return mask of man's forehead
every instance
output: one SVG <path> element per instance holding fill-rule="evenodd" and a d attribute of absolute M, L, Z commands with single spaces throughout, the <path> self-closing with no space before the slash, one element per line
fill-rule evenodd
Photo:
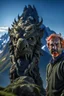
<path fill-rule="evenodd" d="M 50 40 L 50 43 L 57 42 L 55 43 L 60 42 L 60 39 L 58 38 L 54 38 Z"/>

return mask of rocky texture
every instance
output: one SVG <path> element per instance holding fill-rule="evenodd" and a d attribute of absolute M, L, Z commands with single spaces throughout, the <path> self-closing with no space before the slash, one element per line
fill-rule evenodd
<path fill-rule="evenodd" d="M 38 66 L 40 58 L 41 52 L 41 45 L 42 47 L 41 40 L 43 36 L 44 30 L 45 29 L 41 29 L 40 26 L 42 25 L 43 21 L 42 17 L 40 22 L 39 19 L 39 17 L 37 13 L 36 9 L 33 5 L 33 7 L 30 5 L 28 5 L 27 9 L 25 5 L 25 7 L 22 15 L 20 16 L 18 16 L 18 20 L 16 21 L 15 19 L 14 21 L 11 29 L 10 27 L 8 31 L 9 33 L 10 38 L 9 42 L 10 56 L 12 67 L 11 65 L 10 72 L 10 79 L 11 83 L 15 81 L 16 83 L 14 83 L 13 88 L 13 92 L 17 92 L 16 90 L 18 90 L 18 92 L 20 92 L 16 94 L 21 94 L 19 93 L 23 94 L 25 95 L 25 91 L 26 91 L 31 94 L 34 93 L 33 95 L 36 96 L 33 89 L 35 88 L 36 91 L 38 89 L 38 86 L 36 90 L 35 86 L 33 86 L 33 84 L 38 85 L 40 87 L 40 91 L 42 95 L 44 94 L 45 96 L 45 91 L 43 87 L 43 83 L 41 77 L 40 78 L 39 68 Z M 29 81 L 29 86 L 26 86 L 24 81 L 24 85 L 22 87 L 17 85 L 16 86 L 14 85 L 18 83 L 14 80 L 17 80 L 17 78 L 22 76 L 28 76 L 28 77 L 33 79 L 35 81 L 33 82 L 30 80 L 32 82 L 31 85 Z M 22 93 L 21 93 L 21 89 L 23 89 Z M 38 96 L 39 96 L 38 93 L 39 92 L 36 92 Z M 21 78 L 18 79 L 19 80 Z M 28 93 L 27 95 L 29 95 Z M 36 17 L 38 18 L 35 18 Z M 14 90 L 15 89 L 15 91 Z"/>
<path fill-rule="evenodd" d="M 13 93 L 7 92 L 6 93 L 5 88 L 1 87 L 0 88 L 0 96 L 15 96 Z"/>
<path fill-rule="evenodd" d="M 40 88 L 39 86 L 35 84 L 32 78 L 26 76 L 22 76 L 18 78 L 15 80 L 15 81 L 5 88 L 2 88 L 1 86 L 0 91 L 0 96 L 42 96 L 44 95 L 41 95 Z"/>

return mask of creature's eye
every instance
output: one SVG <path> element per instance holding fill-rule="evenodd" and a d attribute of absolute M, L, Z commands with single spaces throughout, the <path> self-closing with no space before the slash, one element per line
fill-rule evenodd
<path fill-rule="evenodd" d="M 33 40 L 35 38 L 32 37 L 29 39 Z"/>
<path fill-rule="evenodd" d="M 33 41 L 34 39 L 35 38 L 32 37 L 28 38 L 28 40 Z"/>
<path fill-rule="evenodd" d="M 32 40 L 32 38 L 29 38 L 29 40 Z"/>

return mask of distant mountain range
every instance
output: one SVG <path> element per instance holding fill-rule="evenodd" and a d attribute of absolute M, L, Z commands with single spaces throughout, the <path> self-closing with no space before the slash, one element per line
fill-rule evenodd
<path fill-rule="evenodd" d="M 8 43 L 9 39 L 8 32 L 7 34 L 5 33 L 4 35 L 0 37 L 0 53 L 1 51 L 0 56 L 0 86 L 6 86 L 10 83 L 9 76 L 9 69 L 11 65 L 10 61 L 9 52 L 9 48 Z M 42 28 L 44 28 L 44 35 L 42 39 L 42 44 L 43 44 L 42 48 L 43 56 L 41 56 L 39 65 L 40 71 L 41 76 L 43 80 L 44 88 L 46 85 L 46 78 L 45 80 L 46 74 L 46 66 L 48 63 L 51 57 L 49 53 L 48 49 L 46 45 L 46 39 L 50 34 L 55 33 L 55 32 L 51 30 L 47 27 L 46 28 L 43 24 L 41 27 Z"/>
<path fill-rule="evenodd" d="M 9 38 L 8 33 L 6 33 L 0 37 L 0 53 L 2 53 L 4 49 L 4 48 L 9 40 Z"/>

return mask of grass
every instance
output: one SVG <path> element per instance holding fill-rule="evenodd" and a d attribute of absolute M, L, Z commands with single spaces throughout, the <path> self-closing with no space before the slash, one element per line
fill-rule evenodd
<path fill-rule="evenodd" d="M 5 92 L 5 88 L 4 88 L 0 86 L 0 96 L 17 96 L 14 94 L 9 92 Z"/>
<path fill-rule="evenodd" d="M 0 91 L 0 96 L 17 96 L 15 95 L 14 94 L 2 91 Z"/>

